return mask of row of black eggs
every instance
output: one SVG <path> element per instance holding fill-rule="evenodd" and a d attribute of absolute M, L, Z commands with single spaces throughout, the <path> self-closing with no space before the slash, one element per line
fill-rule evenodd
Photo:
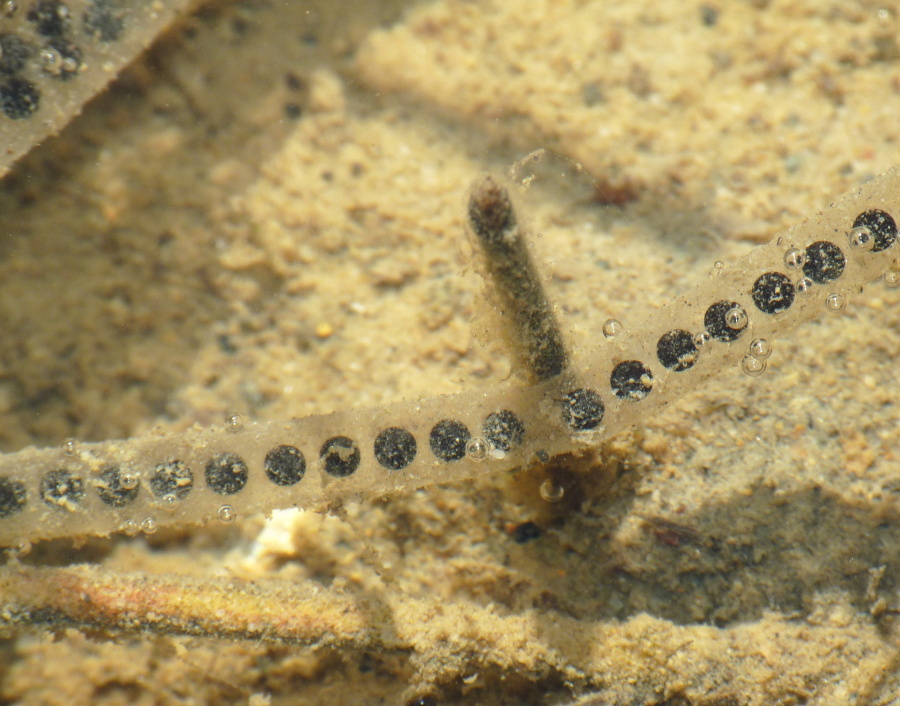
<path fill-rule="evenodd" d="M 786 269 L 802 274 L 796 282 L 782 272 L 768 271 L 757 277 L 751 289 L 751 298 L 758 311 L 771 316 L 789 310 L 796 297 L 840 278 L 847 262 L 841 248 L 829 241 L 816 241 L 803 250 L 788 247 L 783 258 Z M 430 429 L 429 446 L 434 458 L 448 463 L 467 458 L 473 462 L 502 457 L 525 440 L 525 424 L 511 410 L 501 410 L 488 416 L 482 426 L 482 437 L 473 436 L 463 422 L 442 418 Z M 679 374 L 695 366 L 702 348 L 714 341 L 729 343 L 738 340 L 750 322 L 746 310 L 736 302 L 724 300 L 713 303 L 704 314 L 704 329 L 696 334 L 677 328 L 662 335 L 656 345 L 657 359 L 664 368 Z M 892 246 L 898 237 L 895 219 L 881 210 L 868 210 L 857 216 L 848 235 L 849 246 L 855 250 L 878 253 Z M 193 470 L 176 458 L 157 465 L 149 479 L 149 489 L 163 509 L 174 509 L 194 488 Z M 578 388 L 561 397 L 563 421 L 576 432 L 589 432 L 600 427 L 606 410 L 601 394 L 590 388 Z M 401 471 L 415 460 L 418 450 L 414 434 L 400 427 L 389 427 L 376 434 L 372 453 L 378 464 L 389 471 Z M 207 485 L 215 493 L 228 497 L 242 491 L 250 475 L 245 461 L 234 453 L 224 452 L 211 457 L 203 470 Z M 637 403 L 652 392 L 653 375 L 648 365 L 635 359 L 617 363 L 610 376 L 611 393 L 618 399 Z M 47 472 L 41 480 L 40 495 L 46 506 L 74 510 L 85 496 L 85 482 L 69 470 L 58 469 Z M 306 458 L 296 446 L 281 444 L 270 450 L 264 459 L 265 476 L 276 486 L 291 487 L 302 479 L 306 470 Z M 319 457 L 324 472 L 337 479 L 355 474 L 363 458 L 357 443 L 348 436 L 331 436 L 320 448 Z M 104 470 L 93 483 L 100 498 L 108 506 L 119 508 L 129 505 L 139 495 L 139 475 L 113 466 Z M 23 483 L 0 476 L 0 519 L 13 516 L 25 507 L 28 493 Z M 763 373 L 772 348 L 765 339 L 754 339 L 740 366 L 749 376 Z M 158 524 L 149 517 L 140 526 L 129 520 L 123 530 L 153 532 Z M 827 296 L 825 306 L 829 311 L 840 311 L 846 305 L 840 293 Z M 622 325 L 612 319 L 604 324 L 603 332 L 608 338 L 620 334 Z M 226 523 L 234 518 L 232 506 L 224 505 L 219 509 L 218 518 Z M 886 284 L 900 285 L 900 274 L 892 270 L 885 274 Z M 71 456 L 78 451 L 73 441 L 64 447 Z M 240 427 L 233 417 L 230 428 Z"/>
<path fill-rule="evenodd" d="M 817 241 L 802 249 L 791 247 L 784 252 L 783 259 L 786 270 L 800 273 L 799 279 L 793 280 L 786 274 L 777 271 L 765 272 L 756 279 L 751 289 L 751 299 L 758 310 L 769 315 L 782 313 L 792 306 L 797 295 L 803 296 L 813 291 L 815 285 L 825 285 L 840 278 L 846 265 L 846 259 L 840 248 L 830 241 Z M 750 322 L 746 310 L 736 302 L 724 300 L 715 303 L 707 309 L 704 318 L 704 329 L 695 334 L 678 329 L 665 333 L 657 343 L 657 358 L 666 369 L 681 372 L 691 368 L 698 359 L 701 348 L 714 340 L 729 343 L 738 339 Z M 898 231 L 894 219 L 884 211 L 872 209 L 858 215 L 847 235 L 849 247 L 858 252 L 883 252 L 896 242 Z M 625 361 L 613 371 L 613 381 L 618 377 L 620 384 L 613 383 L 613 393 L 623 399 L 641 400 L 648 395 L 652 387 L 652 374 L 648 367 L 639 361 Z M 766 369 L 766 361 L 772 352 L 771 343 L 758 337 L 750 344 L 748 353 L 741 361 L 742 371 L 751 376 L 761 375 Z M 846 299 L 840 293 L 830 293 L 825 301 L 825 309 L 836 314 L 846 307 Z M 606 338 L 614 338 L 625 329 L 618 320 L 610 319 L 604 323 L 602 330 Z M 890 287 L 900 286 L 900 272 L 892 268 L 883 275 L 884 283 Z M 724 265 L 717 261 L 716 268 L 721 269 Z"/>
<path fill-rule="evenodd" d="M 478 461 L 493 457 L 498 458 L 522 443 L 526 429 L 519 417 L 509 410 L 502 410 L 488 415 L 482 426 L 483 437 L 473 437 L 464 423 L 451 419 L 439 420 L 429 433 L 429 448 L 439 461 L 454 462 L 466 457 Z M 194 487 L 194 474 L 189 465 L 178 459 L 171 459 L 157 465 L 148 479 L 149 489 L 162 509 L 174 509 L 179 501 L 185 499 Z M 377 433 L 373 445 L 373 454 L 379 465 L 390 471 L 399 471 L 409 466 L 418 455 L 418 445 L 413 433 L 401 427 L 389 427 Z M 214 455 L 205 465 L 204 472 L 207 488 L 220 495 L 227 496 L 242 492 L 249 479 L 249 469 L 245 461 L 236 453 L 222 452 Z M 86 495 L 85 481 L 79 474 L 64 469 L 55 469 L 44 474 L 40 482 L 39 495 L 47 506 L 75 511 Z M 111 507 L 122 508 L 137 500 L 140 489 L 140 476 L 115 464 L 102 471 L 92 483 L 102 502 Z M 279 444 L 267 453 L 263 464 L 266 478 L 278 487 L 291 487 L 300 482 L 306 473 L 307 462 L 302 451 L 293 445 Z M 355 473 L 362 461 L 361 449 L 351 437 L 337 435 L 326 440 L 318 454 L 323 471 L 334 478 L 345 478 Z M 28 494 L 24 484 L 8 477 L 0 477 L 0 519 L 14 515 L 26 507 Z M 69 440 L 63 448 L 66 455 L 78 455 L 78 443 Z"/>
<path fill-rule="evenodd" d="M 42 94 L 36 84 L 22 75 L 34 62 L 41 74 L 57 80 L 67 81 L 76 77 L 84 67 L 82 50 L 77 43 L 76 22 L 67 5 L 61 0 L 37 0 L 29 4 L 25 17 L 39 39 L 36 45 L 12 31 L 0 32 L 0 114 L 12 120 L 28 119 L 39 110 Z M 81 34 L 85 40 L 100 40 L 104 45 L 119 39 L 125 25 L 120 12 L 113 3 L 95 2 L 88 6 L 81 17 Z M 0 5 L 0 17 L 14 17 L 19 11 L 18 3 L 5 0 Z"/>

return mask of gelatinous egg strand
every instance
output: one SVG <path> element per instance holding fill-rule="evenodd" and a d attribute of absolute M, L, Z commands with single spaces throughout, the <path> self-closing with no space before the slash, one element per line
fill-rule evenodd
<path fill-rule="evenodd" d="M 167 25 L 192 4 L 192 0 L 166 0 L 150 3 L 139 0 L 30 0 L 23 2 L 4 0 L 0 5 L 0 143 L 0 176 L 5 174 L 12 162 L 50 135 L 58 131 L 80 112 L 84 104 L 110 82 L 116 74 L 142 52 Z"/>
<path fill-rule="evenodd" d="M 750 376 L 764 372 L 771 352 L 771 341 L 826 311 L 840 311 L 864 283 L 896 273 L 894 253 L 900 209 L 900 171 L 892 170 L 732 265 L 717 268 L 708 280 L 629 327 L 600 322 L 590 356 L 552 378 L 531 386 L 508 386 L 284 422 L 246 423 L 236 416 L 223 427 L 97 443 L 67 442 L 55 449 L 30 448 L 0 457 L 0 545 L 14 547 L 39 539 L 94 534 L 154 532 L 164 525 L 211 521 L 230 522 L 240 515 L 288 507 L 320 508 L 369 495 L 384 495 L 437 483 L 457 482 L 486 473 L 508 471 L 597 445 L 615 433 L 637 424 L 715 374 L 738 366 Z M 549 485 L 540 492 L 550 503 L 560 490 Z"/>

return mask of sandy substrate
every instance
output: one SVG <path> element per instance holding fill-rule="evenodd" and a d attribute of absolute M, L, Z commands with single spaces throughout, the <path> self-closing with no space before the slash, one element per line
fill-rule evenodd
<path fill-rule="evenodd" d="M 483 172 L 501 173 L 534 149 L 548 148 L 586 168 L 550 156 L 534 167 L 539 178 L 517 198 L 535 236 L 533 245 L 574 351 L 589 349 L 611 315 L 627 323 L 707 276 L 713 261 L 733 259 L 900 160 L 900 18 L 887 4 L 782 0 L 730 3 L 446 0 L 412 3 L 245 3 L 213 5 L 160 43 L 61 135 L 34 151 L 4 179 L 0 196 L 0 439 L 4 448 L 134 436 L 153 427 L 219 423 L 228 413 L 272 420 L 490 385 L 510 374 L 468 254 L 463 225 L 467 188 Z M 71 631 L 54 635 L 26 632 L 2 645 L 0 701 L 26 704 L 211 703 L 400 704 L 425 695 L 438 704 L 645 704 L 741 706 L 755 704 L 900 704 L 897 641 L 900 460 L 897 456 L 897 292 L 873 284 L 839 315 L 822 319 L 776 345 L 765 376 L 753 379 L 734 369 L 572 471 L 549 470 L 350 506 L 342 518 L 280 514 L 260 536 L 263 518 L 152 537 L 37 546 L 22 560 L 33 564 L 98 562 L 105 570 L 279 579 L 392 598 L 394 633 L 411 635 L 411 650 L 309 650 L 269 644 L 160 637 L 107 641 Z M 549 506 L 536 491 L 549 472 L 564 481 L 570 501 Z M 485 618 L 476 630 L 452 622 L 465 613 Z M 502 633 L 522 629 L 529 637 L 514 645 Z M 422 599 L 453 607 L 423 614 Z"/>

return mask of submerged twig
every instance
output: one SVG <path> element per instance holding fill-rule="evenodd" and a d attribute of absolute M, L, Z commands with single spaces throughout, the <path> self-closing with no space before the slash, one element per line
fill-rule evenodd
<path fill-rule="evenodd" d="M 710 626 L 680 626 L 642 613 L 622 622 L 581 620 L 552 611 L 527 610 L 515 615 L 502 615 L 491 606 L 466 601 L 444 602 L 438 596 L 414 598 L 386 591 L 380 596 L 282 582 L 116 573 L 83 566 L 72 568 L 37 568 L 13 566 L 0 569 L 0 636 L 24 624 L 56 630 L 75 627 L 107 637 L 143 633 L 237 639 L 362 651 L 409 653 L 422 683 L 445 684 L 489 668 L 535 680 L 561 680 L 574 690 L 597 690 L 597 694 L 582 703 L 620 703 L 640 692 L 656 697 L 677 695 L 711 704 L 713 698 L 726 700 L 765 683 L 765 694 L 791 693 L 805 684 L 807 660 L 764 660 L 759 655 L 791 654 L 798 649 L 827 666 L 839 661 L 847 642 L 846 626 L 787 621 L 773 616 L 778 630 L 760 633 L 758 625 L 741 625 L 723 629 Z M 859 664 L 859 675 L 879 673 L 892 658 L 892 650 L 873 629 L 856 635 L 854 645 L 865 644 L 869 656 Z M 735 660 L 745 661 L 754 667 L 737 675 L 732 667 Z"/>
<path fill-rule="evenodd" d="M 262 641 L 271 643 L 358 650 L 406 651 L 438 658 L 437 662 L 458 664 L 461 660 L 475 667 L 496 666 L 538 676 L 551 670 L 565 672 L 571 678 L 588 667 L 591 626 L 560 616 L 551 620 L 530 611 L 518 616 L 499 616 L 490 608 L 465 602 L 447 603 L 434 598 L 378 597 L 306 584 L 302 585 L 271 580 L 248 582 L 234 579 L 110 572 L 87 566 L 63 568 L 36 568 L 17 566 L 0 569 L 0 595 L 4 596 L 0 622 L 0 636 L 26 624 L 53 630 L 76 628 L 109 637 L 134 634 L 151 634 Z"/>
<path fill-rule="evenodd" d="M 483 259 L 488 282 L 504 316 L 510 318 L 506 328 L 510 353 L 522 360 L 522 367 L 532 382 L 545 381 L 563 372 L 569 358 L 558 323 L 529 250 L 507 189 L 488 176 L 476 182 L 470 195 L 468 207 L 468 221 Z"/>

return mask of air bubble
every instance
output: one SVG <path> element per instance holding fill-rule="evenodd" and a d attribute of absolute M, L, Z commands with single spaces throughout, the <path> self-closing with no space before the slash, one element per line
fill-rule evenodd
<path fill-rule="evenodd" d="M 875 247 L 875 235 L 867 226 L 863 225 L 851 229 L 847 235 L 849 244 L 852 249 L 860 251 L 872 251 Z"/>
<path fill-rule="evenodd" d="M 221 505 L 217 511 L 217 519 L 224 524 L 231 524 L 236 518 L 236 514 L 232 506 L 228 505 Z"/>
<path fill-rule="evenodd" d="M 843 310 L 846 306 L 846 299 L 841 294 L 833 293 L 827 297 L 825 304 L 827 310 L 834 313 L 837 313 Z"/>
<path fill-rule="evenodd" d="M 47 72 L 53 74 L 61 73 L 63 58 L 59 51 L 53 48 L 46 48 L 40 52 L 40 60 L 42 65 L 42 69 Z"/>
<path fill-rule="evenodd" d="M 72 456 L 76 455 L 78 451 L 78 441 L 72 438 L 69 438 L 64 441 L 62 445 L 63 452 L 67 455 Z"/>
<path fill-rule="evenodd" d="M 562 500 L 566 491 L 562 484 L 551 478 L 547 478 L 542 483 L 539 489 L 541 498 L 547 502 L 552 503 L 556 503 Z"/>
<path fill-rule="evenodd" d="M 605 321 L 602 326 L 602 334 L 608 339 L 614 338 L 622 333 L 624 327 L 621 322 L 616 319 L 612 318 Z"/>
<path fill-rule="evenodd" d="M 129 472 L 124 472 L 119 474 L 119 487 L 123 490 L 132 490 L 138 486 L 140 479 L 139 475 L 137 473 Z"/>
<path fill-rule="evenodd" d="M 491 445 L 488 441 L 481 437 L 472 437 L 466 442 L 465 449 L 466 456 L 473 461 L 480 462 L 490 458 Z"/>
<path fill-rule="evenodd" d="M 883 277 L 884 285 L 890 288 L 895 288 L 900 286 L 900 271 L 896 270 L 889 270 L 884 273 Z"/>
<path fill-rule="evenodd" d="M 233 432 L 240 431 L 244 425 L 244 420 L 241 414 L 231 414 L 226 417 L 225 423 L 227 430 Z"/>
<path fill-rule="evenodd" d="M 761 360 L 765 360 L 771 355 L 772 349 L 771 343 L 765 339 L 760 338 L 753 340 L 750 345 L 749 352 L 751 356 Z"/>
<path fill-rule="evenodd" d="M 129 536 L 136 536 L 140 532 L 140 528 L 138 524 L 133 520 L 126 520 L 121 527 L 121 531 L 125 534 Z"/>
<path fill-rule="evenodd" d="M 741 368 L 743 372 L 749 376 L 754 377 L 761 375 L 765 372 L 767 365 L 766 360 L 757 358 L 751 355 L 746 355 L 741 362 Z"/>
<path fill-rule="evenodd" d="M 7 17 L 14 15 L 18 8 L 18 3 L 14 0 L 3 0 L 0 3 L 0 14 L 1 14 Z"/>
<path fill-rule="evenodd" d="M 25 558 L 31 552 L 32 548 L 32 544 L 29 540 L 24 540 L 16 544 L 12 552 L 12 556 L 17 559 Z"/>
<path fill-rule="evenodd" d="M 795 284 L 795 288 L 798 294 L 802 295 L 806 295 L 812 290 L 813 286 L 813 282 L 810 278 L 804 277 L 798 280 Z"/>
<path fill-rule="evenodd" d="M 725 313 L 725 323 L 728 328 L 737 331 L 743 330 L 748 325 L 748 317 L 746 311 L 742 308 L 736 306 Z"/>
<path fill-rule="evenodd" d="M 806 255 L 805 251 L 795 248 L 789 248 L 784 254 L 783 260 L 786 268 L 793 270 L 800 269 L 802 268 L 806 261 Z"/>
<path fill-rule="evenodd" d="M 695 346 L 699 349 L 706 345 L 712 341 L 712 335 L 708 331 L 704 330 L 694 335 L 693 339 Z"/>
<path fill-rule="evenodd" d="M 141 523 L 140 528 L 142 532 L 148 535 L 151 535 L 156 533 L 158 529 L 158 522 L 152 517 L 146 517 Z"/>
<path fill-rule="evenodd" d="M 174 512 L 178 504 L 178 500 L 176 495 L 172 493 L 163 495 L 159 500 L 159 503 L 163 510 L 170 512 Z"/>

